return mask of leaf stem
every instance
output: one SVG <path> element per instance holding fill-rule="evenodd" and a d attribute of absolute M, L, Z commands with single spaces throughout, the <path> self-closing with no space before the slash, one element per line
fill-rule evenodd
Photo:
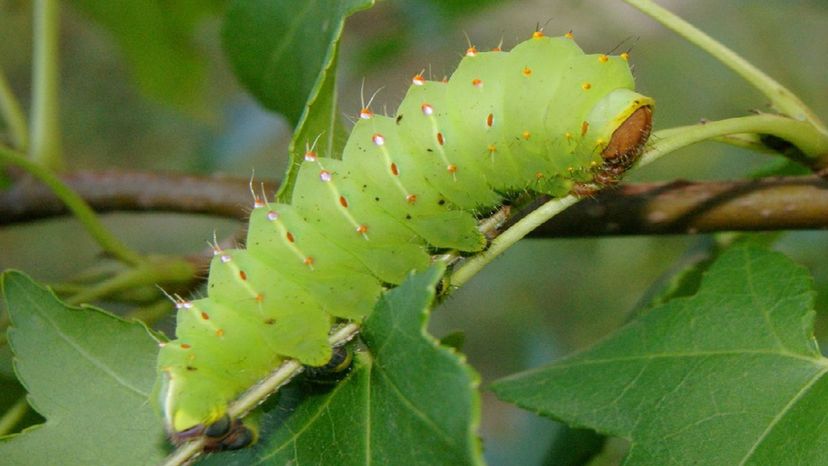
<path fill-rule="evenodd" d="M 823 154 L 817 159 L 816 166 L 828 164 L 828 139 L 808 123 L 792 119 L 784 116 L 769 114 L 760 114 L 726 119 L 667 129 L 655 132 L 652 137 L 653 145 L 642 157 L 637 165 L 641 166 L 651 163 L 666 154 L 695 143 L 728 135 L 745 133 L 773 135 L 793 144 L 807 155 Z"/>
<path fill-rule="evenodd" d="M 289 382 L 305 368 L 297 361 L 290 358 L 266 378 L 246 392 L 228 407 L 228 415 L 232 418 L 237 418 L 246 414 L 259 405 L 270 395 Z M 204 445 L 204 438 L 202 437 L 178 447 L 165 461 L 162 466 L 180 466 L 186 464 L 202 452 Z M 355 323 L 349 323 L 339 329 L 329 337 L 329 342 L 332 347 L 337 347 L 346 343 L 355 337 L 359 330 L 359 325 Z"/>
<path fill-rule="evenodd" d="M 9 130 L 11 136 L 11 140 L 17 150 L 24 152 L 28 150 L 28 130 L 25 115 L 19 102 L 16 98 L 1 69 L 0 71 L 0 114 Z"/>
<path fill-rule="evenodd" d="M 15 426 L 19 423 L 28 411 L 29 405 L 25 396 L 21 396 L 16 403 L 8 409 L 0 419 L 0 438 L 12 431 Z"/>
<path fill-rule="evenodd" d="M 553 199 L 547 202 L 523 218 L 492 241 L 488 249 L 468 260 L 452 273 L 449 282 L 452 287 L 460 287 L 466 283 L 486 265 L 518 241 L 542 224 L 572 205 L 580 199 L 572 194 L 565 197 Z"/>
<path fill-rule="evenodd" d="M 57 170 L 62 167 L 61 138 L 59 111 L 59 0 L 34 0 L 33 5 L 34 38 L 32 98 L 30 156 L 33 161 L 45 167 Z"/>
<path fill-rule="evenodd" d="M 825 125 L 796 95 L 752 64 L 724 45 L 668 10 L 658 5 L 651 0 L 623 0 L 678 34 L 691 43 L 699 47 L 735 72 L 767 97 L 775 109 L 796 119 L 806 121 L 819 130 L 824 135 L 828 135 L 828 129 Z"/>
<path fill-rule="evenodd" d="M 48 187 L 67 207 L 81 223 L 90 235 L 96 240 L 103 250 L 120 260 L 131 265 L 137 265 L 143 262 L 143 258 L 136 252 L 130 249 L 109 231 L 101 222 L 94 212 L 82 198 L 63 183 L 54 173 L 44 166 L 28 159 L 19 152 L 0 146 L 0 162 L 8 163 L 18 166 L 36 178 Z"/>
<path fill-rule="evenodd" d="M 66 303 L 75 305 L 100 299 L 122 291 L 134 289 L 145 286 L 163 282 L 183 282 L 191 280 L 195 272 L 195 267 L 188 261 L 176 258 L 157 256 L 148 258 L 130 269 L 124 271 L 108 279 L 94 285 L 66 299 Z"/>

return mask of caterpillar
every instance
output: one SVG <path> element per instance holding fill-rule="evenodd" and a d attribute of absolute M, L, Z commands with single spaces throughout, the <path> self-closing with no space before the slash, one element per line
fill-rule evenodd
<path fill-rule="evenodd" d="M 559 197 L 572 193 L 584 196 L 617 181 L 639 156 L 650 132 L 654 100 L 635 92 L 627 55 L 585 54 L 569 34 L 552 38 L 538 31 L 510 51 L 479 51 L 471 46 L 450 78 L 442 81 L 427 80 L 418 73 L 394 116 L 376 115 L 368 106 L 361 110 L 340 159 L 319 157 L 309 146 L 289 203 L 271 203 L 255 194 L 245 249 L 216 249 L 210 268 L 206 297 L 190 301 L 178 299 L 176 339 L 161 346 L 155 396 L 171 439 L 176 443 L 207 433 L 217 449 L 242 447 L 256 439 L 240 421 L 225 416 L 230 402 L 290 357 L 308 366 L 324 366 L 333 358 L 327 335 L 336 321 L 362 319 L 368 315 L 383 292 L 402 282 L 411 271 L 426 269 L 435 253 L 452 249 L 468 255 L 482 251 L 488 243 L 478 229 L 478 220 L 517 195 L 529 192 Z"/>

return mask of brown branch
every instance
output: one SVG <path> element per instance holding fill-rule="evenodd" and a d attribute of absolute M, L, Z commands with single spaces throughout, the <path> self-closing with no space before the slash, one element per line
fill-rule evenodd
<path fill-rule="evenodd" d="M 696 182 L 679 181 L 667 183 L 628 184 L 583 201 L 563 213 L 537 230 L 533 236 L 552 237 L 652 234 L 678 234 L 741 230 L 828 229 L 828 181 L 815 177 L 787 177 L 752 181 Z M 231 177 L 212 177 L 149 172 L 111 171 L 80 171 L 65 175 L 62 179 L 80 194 L 98 212 L 123 211 L 159 211 L 206 214 L 244 220 L 252 200 L 247 179 Z M 65 208 L 46 188 L 31 181 L 21 181 L 0 194 L 0 225 L 24 222 L 66 214 Z M 278 182 L 266 181 L 265 188 L 268 193 L 274 192 Z"/>
<path fill-rule="evenodd" d="M 160 211 L 205 214 L 223 217 L 244 219 L 253 200 L 249 188 L 249 180 L 236 177 L 187 175 L 183 174 L 135 171 L 108 170 L 104 171 L 76 171 L 61 176 L 62 180 L 85 199 L 98 212 L 127 211 Z M 23 178 L 6 191 L 0 191 L 0 225 L 31 221 L 67 214 L 65 206 L 44 186 L 27 178 Z M 265 190 L 270 193 L 274 192 L 277 182 L 265 181 Z M 261 189 L 257 180 L 256 185 L 257 192 Z"/>
<path fill-rule="evenodd" d="M 543 237 L 629 235 L 687 234 L 723 231 L 753 231 L 828 228 L 828 180 L 814 176 L 731 181 L 703 182 L 676 181 L 668 183 L 631 184 L 600 193 L 595 199 L 588 199 L 565 211 L 535 231 L 534 235 Z"/>

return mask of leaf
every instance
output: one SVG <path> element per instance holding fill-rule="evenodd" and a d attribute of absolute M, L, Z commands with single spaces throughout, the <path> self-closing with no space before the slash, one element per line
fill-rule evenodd
<path fill-rule="evenodd" d="M 299 2 L 288 0 L 237 0 L 231 7 L 226 17 L 223 30 L 224 49 L 239 79 L 264 107 L 281 114 L 296 127 L 289 149 L 290 163 L 278 195 L 281 201 L 289 201 L 298 167 L 304 156 L 306 145 L 318 140 L 315 150 L 320 155 L 331 156 L 340 152 L 346 136 L 340 122 L 336 104 L 336 61 L 339 42 L 345 19 L 352 14 L 373 5 L 374 0 L 348 0 L 333 2 L 310 0 Z"/>
<path fill-rule="evenodd" d="M 20 272 L 8 272 L 3 275 L 2 285 L 12 324 L 8 331 L 10 345 L 15 355 L 15 369 L 21 382 L 27 389 L 31 405 L 48 421 L 0 441 L 0 456 L 5 464 L 70 465 L 119 465 L 158 464 L 165 456 L 162 424 L 149 407 L 148 399 L 155 376 L 155 359 L 158 347 L 142 324 L 127 322 L 96 309 L 67 307 L 51 293 Z"/>
<path fill-rule="evenodd" d="M 434 287 L 443 271 L 435 266 L 428 271 L 411 277 L 404 284 L 385 295 L 363 327 L 362 336 L 370 351 L 358 353 L 352 371 L 347 378 L 326 392 L 306 395 L 294 412 L 287 411 L 289 392 L 281 392 L 280 404 L 268 411 L 262 428 L 263 439 L 255 446 L 244 451 L 215 455 L 206 459 L 203 464 L 228 465 L 273 464 L 355 465 L 359 464 L 442 465 L 482 464 L 479 445 L 475 432 L 479 417 L 479 401 L 476 389 L 478 378 L 457 352 L 439 345 L 425 330 L 426 320 L 434 295 Z"/>
<path fill-rule="evenodd" d="M 72 0 L 72 4 L 108 30 L 120 46 L 141 89 L 149 96 L 164 102 L 183 107 L 197 107 L 201 104 L 203 79 L 205 72 L 205 61 L 198 52 L 193 41 L 193 32 L 198 22 L 208 14 L 220 10 L 226 0 L 180 0 L 160 2 L 155 0 Z"/>
<path fill-rule="evenodd" d="M 828 443 L 828 378 L 828 362 L 822 358 L 812 336 L 814 295 L 808 273 L 779 253 L 770 252 L 749 244 L 739 244 L 721 255 L 704 276 L 698 292 L 692 296 L 674 299 L 637 319 L 600 344 L 550 366 L 499 380 L 491 387 L 499 397 L 530 410 L 578 426 L 633 440 L 625 465 L 704 464 L 828 464 L 824 451 Z"/>
<path fill-rule="evenodd" d="M 225 51 L 240 81 L 265 107 L 283 115 L 294 125 L 298 123 L 313 90 L 319 90 L 326 77 L 326 72 L 335 62 L 336 50 L 346 17 L 373 4 L 373 0 L 348 0 L 336 2 L 313 0 L 298 2 L 291 0 L 235 0 L 227 13 L 223 29 L 223 43 Z"/>

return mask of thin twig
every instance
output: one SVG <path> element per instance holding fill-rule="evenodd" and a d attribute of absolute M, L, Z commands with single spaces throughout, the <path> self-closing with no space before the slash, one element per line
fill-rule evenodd
<path fill-rule="evenodd" d="M 59 13 L 60 5 L 58 0 L 34 0 L 33 5 L 34 40 L 33 62 L 31 127 L 30 150 L 31 160 L 45 167 L 52 169 L 62 169 L 61 137 L 59 107 Z"/>
<path fill-rule="evenodd" d="M 120 260 L 131 265 L 136 265 L 143 262 L 142 257 L 123 243 L 105 227 L 92 209 L 81 197 L 65 184 L 50 170 L 26 158 L 23 154 L 4 147 L 0 145 L 0 162 L 15 165 L 21 168 L 44 184 L 59 198 L 81 223 L 90 235 L 96 240 L 103 250 Z"/>
<path fill-rule="evenodd" d="M 3 415 L 0 419 L 0 438 L 12 431 L 17 424 L 21 421 L 28 411 L 29 406 L 25 396 L 21 396 Z"/>
<path fill-rule="evenodd" d="M 28 130 L 25 115 L 19 102 L 15 96 L 2 70 L 0 70 L 0 116 L 7 126 L 11 139 L 12 143 L 16 149 L 22 152 L 26 152 L 28 148 Z"/>

